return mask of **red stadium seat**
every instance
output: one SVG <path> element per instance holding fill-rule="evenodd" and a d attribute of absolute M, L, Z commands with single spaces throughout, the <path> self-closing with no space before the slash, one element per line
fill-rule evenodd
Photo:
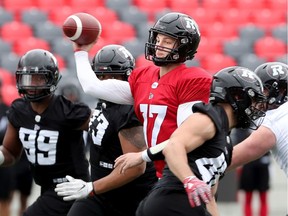
<path fill-rule="evenodd" d="M 266 0 L 267 2 L 267 6 L 268 4 L 267 8 L 269 8 L 276 13 L 280 12 L 288 14 L 287 13 L 287 0 L 276 0 L 278 1 L 272 0 Z"/>
<path fill-rule="evenodd" d="M 15 40 L 14 47 L 14 52 L 19 55 L 23 55 L 24 54 L 28 51 L 32 49 L 44 49 L 50 51 L 50 46 L 48 42 L 46 40 L 38 38 L 32 37 L 31 37 L 24 40 L 22 38 L 16 41 Z"/>
<path fill-rule="evenodd" d="M 16 13 L 23 10 L 28 9 L 35 7 L 36 7 L 36 3 L 35 0 L 3 0 L 2 3 L 3 6 L 6 10 L 15 12 Z"/>
<path fill-rule="evenodd" d="M 200 41 L 199 46 L 196 55 L 199 58 L 201 58 L 211 54 L 212 53 L 218 53 L 222 54 L 223 52 L 223 48 L 222 43 L 218 40 L 213 40 L 213 38 L 201 37 L 201 43 Z"/>
<path fill-rule="evenodd" d="M 201 7 L 197 7 L 199 8 L 192 9 L 188 9 L 186 10 L 186 14 L 190 15 L 197 23 L 199 25 L 200 31 L 201 33 L 204 28 L 205 30 L 207 25 L 207 28 L 210 24 L 216 22 L 218 18 L 218 13 L 216 10 L 212 9 L 208 9 Z"/>
<path fill-rule="evenodd" d="M 127 40 L 131 40 L 136 38 L 136 31 L 133 25 L 120 21 L 115 21 L 109 26 L 104 27 L 102 30 L 102 37 L 106 40 L 111 40 L 121 44 L 122 43 Z"/>
<path fill-rule="evenodd" d="M 266 60 L 269 61 L 273 61 L 278 57 L 283 55 L 287 53 L 287 45 L 281 40 L 270 36 L 266 36 L 257 40 L 254 44 L 254 51 L 257 56 L 268 59 Z"/>
<path fill-rule="evenodd" d="M 222 41 L 228 39 L 233 39 L 238 37 L 237 26 L 236 26 L 233 24 L 224 23 L 218 22 L 216 22 L 209 25 L 205 26 L 206 28 L 203 30 L 202 31 L 200 27 L 200 32 L 202 32 L 202 36 L 208 37 L 209 38 L 213 38 L 214 40 L 218 40 L 217 39 Z"/>
<path fill-rule="evenodd" d="M 92 48 L 89 53 L 89 57 L 92 58 L 93 58 L 96 53 L 102 48 L 107 45 L 112 44 L 116 44 L 116 42 L 112 40 L 106 40 L 102 37 L 100 37 L 97 42 Z"/>
<path fill-rule="evenodd" d="M 134 0 L 134 4 L 141 10 L 145 12 L 149 15 L 149 20 L 154 20 L 155 17 L 154 17 L 156 13 L 165 9 L 166 8 L 168 8 L 168 5 L 167 0 Z"/>
<path fill-rule="evenodd" d="M 231 8 L 231 2 L 233 1 L 223 0 L 203 0 L 199 2 L 202 2 L 202 7 L 204 7 L 206 9 L 215 9 L 217 8 L 219 10 L 225 11 L 230 8 Z"/>
<path fill-rule="evenodd" d="M 254 24 L 263 28 L 267 30 L 265 31 L 270 31 L 271 29 L 272 28 L 277 25 L 282 24 L 282 23 L 287 25 L 286 21 L 287 11 L 286 12 L 286 13 L 281 12 L 275 13 L 275 11 L 268 9 L 264 9 L 257 12 L 258 13 L 253 13 L 252 17 L 253 21 Z"/>
<path fill-rule="evenodd" d="M 113 10 L 106 7 L 97 7 L 92 9 L 86 10 L 86 12 L 92 15 L 98 19 L 102 26 L 102 28 L 106 28 L 114 22 L 118 20 L 118 14 Z"/>
<path fill-rule="evenodd" d="M 236 26 L 240 26 L 247 25 L 247 24 L 252 22 L 252 20 L 250 12 L 236 8 L 229 8 L 231 9 L 226 9 L 228 10 L 224 12 L 226 13 L 220 13 L 219 15 L 219 19 L 221 22 L 229 24 L 232 23 Z"/>
<path fill-rule="evenodd" d="M 198 8 L 199 6 L 198 0 L 169 0 L 168 3 L 169 8 L 173 11 L 176 11 L 186 13 L 187 10 L 190 10 L 194 8 Z"/>
<path fill-rule="evenodd" d="M 30 25 L 20 22 L 16 21 L 12 21 L 12 22 L 5 23 L 0 30 L 1 30 L 1 36 L 3 40 L 12 42 L 19 39 L 21 36 L 21 40 L 25 43 L 25 39 L 30 37 L 33 36 L 33 31 Z"/>
<path fill-rule="evenodd" d="M 212 53 L 200 59 L 201 67 L 202 67 L 206 70 L 212 74 L 213 74 L 226 67 L 238 65 L 235 59 L 229 56 L 220 54 L 214 54 Z"/>
<path fill-rule="evenodd" d="M 66 6 L 65 7 L 59 8 L 58 7 L 54 9 L 49 12 L 49 19 L 54 23 L 57 25 L 62 26 L 67 17 L 79 11 L 70 7 Z"/>
<path fill-rule="evenodd" d="M 266 8 L 267 4 L 266 5 L 266 0 L 234 0 L 235 2 L 235 7 L 236 7 L 241 10 L 244 10 L 249 11 L 255 13 L 255 12 L 263 9 Z"/>
<path fill-rule="evenodd" d="M 65 6 L 66 2 L 65 0 L 34 0 L 37 1 L 37 5 L 39 8 L 40 9 L 48 12 L 49 11 L 53 10 L 57 8 L 61 8 Z"/>
<path fill-rule="evenodd" d="M 69 7 L 70 5 L 73 9 L 77 9 L 80 12 L 86 12 L 84 11 L 90 9 L 104 6 L 104 2 L 103 1 L 105 0 L 69 0 Z"/>
<path fill-rule="evenodd" d="M 3 102 L 9 106 L 11 105 L 11 104 L 15 99 L 20 98 L 18 91 L 16 87 L 16 85 L 6 85 L 3 89 L 2 87 Z"/>
<path fill-rule="evenodd" d="M 2 86 L 11 85 L 15 85 L 16 83 L 14 76 L 14 74 L 13 74 L 7 70 L 3 68 L 0 67 L 0 79 L 2 83 Z"/>

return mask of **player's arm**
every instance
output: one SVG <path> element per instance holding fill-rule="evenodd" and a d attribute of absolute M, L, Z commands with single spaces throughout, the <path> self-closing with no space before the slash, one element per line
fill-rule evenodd
<path fill-rule="evenodd" d="M 126 170 L 139 165 L 145 162 L 149 162 L 157 160 L 164 160 L 164 156 L 162 153 L 162 151 L 168 142 L 168 140 L 166 140 L 166 141 L 144 150 L 140 152 L 132 152 L 121 155 L 117 158 L 116 158 L 114 166 L 118 171 L 122 174 L 126 173 Z"/>
<path fill-rule="evenodd" d="M 86 197 L 92 192 L 96 194 L 100 194 L 115 189 L 124 185 L 130 182 L 138 177 L 144 173 L 146 167 L 146 163 L 142 163 L 142 164 L 131 169 L 125 173 L 125 175 L 119 173 L 118 167 L 116 168 L 108 175 L 96 181 L 92 182 L 84 182 L 81 180 L 68 177 L 69 182 L 63 183 L 57 185 L 55 190 L 59 196 L 64 196 L 63 200 L 68 201 Z M 145 139 L 144 140 L 143 130 L 142 126 L 138 126 L 127 129 L 122 129 L 118 134 L 120 140 L 123 153 L 132 152 L 139 152 L 146 148 Z"/>
<path fill-rule="evenodd" d="M 213 121 L 207 115 L 200 113 L 195 113 L 189 116 L 174 132 L 171 136 L 168 143 L 163 150 L 166 162 L 168 164 L 169 168 L 180 181 L 183 182 L 185 188 L 191 205 L 192 207 L 201 205 L 201 200 L 208 204 L 212 198 L 211 192 L 211 188 L 204 182 L 200 180 L 195 176 L 188 163 L 187 153 L 192 151 L 200 146 L 208 140 L 214 137 L 216 132 L 216 128 Z"/>
<path fill-rule="evenodd" d="M 231 165 L 229 166 L 227 170 L 231 170 L 234 169 L 239 166 L 243 165 L 259 158 L 269 151 L 271 149 L 272 149 L 276 142 L 276 138 L 274 133 L 268 128 L 264 126 L 260 126 L 257 130 L 252 132 L 250 136 L 238 144 L 234 146 L 233 150 L 232 159 Z"/>
<path fill-rule="evenodd" d="M 120 174 L 119 168 L 117 167 L 107 176 L 94 182 L 93 184 L 95 193 L 98 194 L 103 193 L 122 186 L 134 180 L 138 177 L 144 173 L 146 166 L 145 162 L 141 164 L 130 169 L 125 172 L 125 174 Z M 144 140 L 143 130 L 142 126 L 133 127 L 128 129 L 122 129 L 118 134 L 121 144 L 123 154 L 130 152 L 139 152 L 146 148 L 145 139 Z"/>
<path fill-rule="evenodd" d="M 130 86 L 128 82 L 114 79 L 103 80 L 99 80 L 92 69 L 89 61 L 89 57 L 88 52 L 92 48 L 93 44 L 80 46 L 73 42 L 74 49 L 76 52 L 74 53 L 76 65 L 77 76 L 80 83 L 84 92 L 94 97 L 105 100 L 113 102 L 119 104 L 128 104 L 133 105 L 134 101 L 131 93 Z"/>
<path fill-rule="evenodd" d="M 3 166 L 8 166 L 12 165 L 20 158 L 22 151 L 22 145 L 18 137 L 18 131 L 15 129 L 9 121 L 8 123 L 2 146 L 0 148 L 0 165 Z"/>

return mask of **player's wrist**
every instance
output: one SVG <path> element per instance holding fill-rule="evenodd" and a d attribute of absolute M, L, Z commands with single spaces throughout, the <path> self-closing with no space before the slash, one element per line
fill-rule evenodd
<path fill-rule="evenodd" d="M 148 155 L 148 150 L 150 149 L 147 149 L 143 151 L 142 152 L 141 156 L 143 161 L 150 162 L 152 161 Z"/>
<path fill-rule="evenodd" d="M 5 159 L 3 152 L 0 150 L 0 166 L 4 163 Z"/>
<path fill-rule="evenodd" d="M 194 175 L 189 176 L 185 177 L 183 181 L 184 187 L 186 187 L 186 184 L 194 179 L 196 179 L 198 178 Z"/>
<path fill-rule="evenodd" d="M 93 182 L 89 182 L 87 183 L 88 191 L 90 191 L 89 194 L 89 196 L 95 196 L 96 195 L 96 191 L 95 193 Z"/>

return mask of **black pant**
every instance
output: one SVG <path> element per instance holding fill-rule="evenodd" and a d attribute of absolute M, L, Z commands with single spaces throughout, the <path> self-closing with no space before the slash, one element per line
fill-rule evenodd
<path fill-rule="evenodd" d="M 153 190 L 140 204 L 136 212 L 136 216 L 171 216 L 175 215 L 188 216 L 211 216 L 206 209 L 205 205 L 203 204 L 199 207 L 191 207 L 185 190 L 175 190 L 172 188 L 165 188 L 161 187 Z"/>

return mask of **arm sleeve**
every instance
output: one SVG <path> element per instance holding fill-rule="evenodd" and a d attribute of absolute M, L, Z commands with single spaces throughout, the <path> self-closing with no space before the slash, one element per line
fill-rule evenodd
<path fill-rule="evenodd" d="M 134 101 L 131 92 L 130 87 L 128 82 L 114 79 L 104 80 L 102 81 L 98 79 L 91 67 L 89 60 L 88 53 L 84 51 L 79 51 L 74 53 L 76 65 L 77 76 L 84 92 L 96 98 L 102 99 L 108 101 L 119 104 L 128 104 L 133 105 Z"/>

